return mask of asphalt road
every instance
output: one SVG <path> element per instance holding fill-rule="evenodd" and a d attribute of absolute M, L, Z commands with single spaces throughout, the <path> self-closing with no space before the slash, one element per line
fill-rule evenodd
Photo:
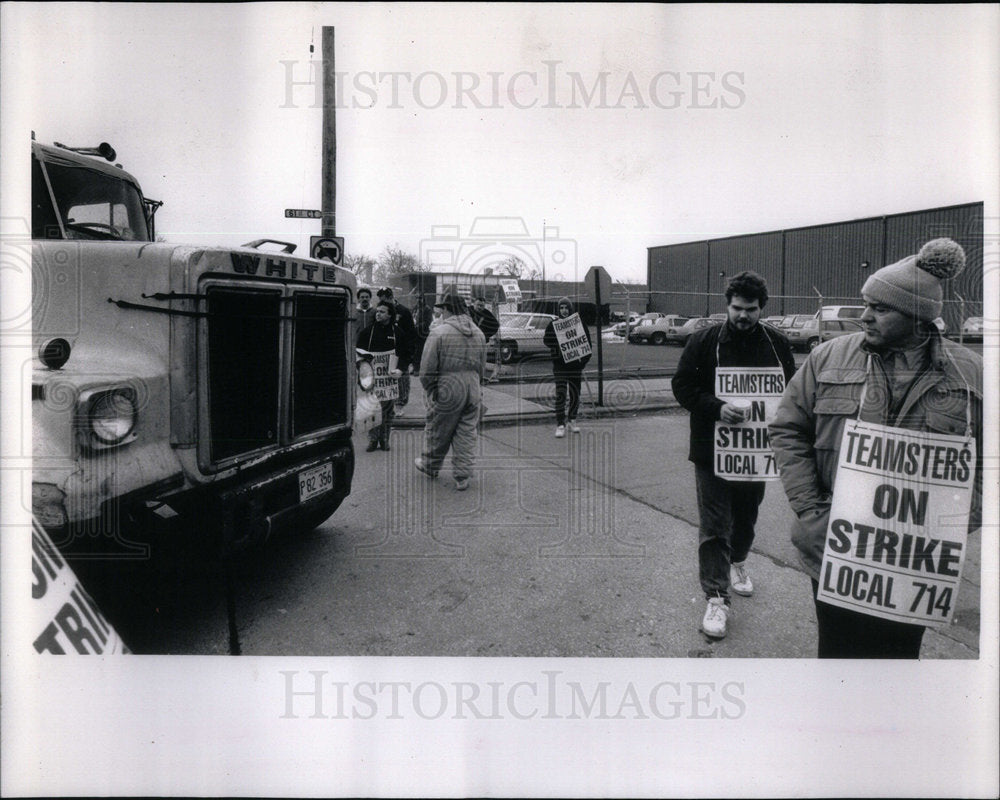
<path fill-rule="evenodd" d="M 788 540 L 789 509 L 777 484 L 767 489 L 750 564 L 757 591 L 753 598 L 734 597 L 735 618 L 728 638 L 713 642 L 697 630 L 704 607 L 696 572 L 697 515 L 692 470 L 686 459 L 687 416 L 677 410 L 584 422 L 582 434 L 555 441 L 550 423 L 487 428 L 483 433 L 477 473 L 469 492 L 455 492 L 447 466 L 433 482 L 411 467 L 422 441 L 420 429 L 393 430 L 391 452 L 359 453 L 353 492 L 338 512 L 317 530 L 286 537 L 237 560 L 228 579 L 218 567 L 191 559 L 184 575 L 165 576 L 166 591 L 153 602 L 119 609 L 118 629 L 137 653 L 229 654 L 232 630 L 242 653 L 255 655 L 440 656 L 811 657 L 815 654 L 814 610 L 807 579 Z M 978 653 L 978 571 L 967 568 L 956 626 L 925 636 L 924 658 L 971 658 Z"/>

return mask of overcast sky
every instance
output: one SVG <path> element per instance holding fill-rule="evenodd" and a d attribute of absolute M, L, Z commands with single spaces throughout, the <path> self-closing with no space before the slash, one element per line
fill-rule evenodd
<path fill-rule="evenodd" d="M 339 91 L 337 228 L 350 252 L 377 255 L 387 243 L 426 255 L 444 225 L 466 237 L 478 217 L 516 218 L 494 226 L 500 242 L 511 225 L 538 239 L 554 240 L 562 265 L 546 253 L 550 278 L 603 263 L 616 279 L 644 280 L 647 247 L 671 242 L 760 231 L 983 200 L 995 216 L 998 166 L 997 7 L 558 5 L 431 6 L 288 4 L 162 6 L 25 4 L 5 7 L 5 80 L 20 98 L 14 119 L 44 142 L 90 145 L 109 140 L 151 197 L 165 201 L 157 231 L 170 241 L 234 244 L 268 235 L 306 245 L 318 222 L 284 219 L 284 208 L 320 208 L 321 112 L 308 60 L 320 58 L 322 25 L 335 26 Z"/>

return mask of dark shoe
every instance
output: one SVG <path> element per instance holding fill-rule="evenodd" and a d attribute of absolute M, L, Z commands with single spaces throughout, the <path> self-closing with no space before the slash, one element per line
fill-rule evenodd
<path fill-rule="evenodd" d="M 388 441 L 382 441 L 381 446 L 384 451 L 388 451 L 390 450 L 390 446 Z"/>
<path fill-rule="evenodd" d="M 370 441 L 366 448 L 366 452 L 372 452 L 378 449 L 378 441 Z"/>

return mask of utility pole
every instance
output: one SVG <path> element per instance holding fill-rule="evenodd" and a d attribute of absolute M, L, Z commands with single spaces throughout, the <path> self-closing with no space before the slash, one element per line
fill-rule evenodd
<path fill-rule="evenodd" d="M 322 119 L 323 132 L 322 139 L 322 165 L 321 232 L 324 237 L 336 236 L 336 126 L 335 122 L 336 100 L 334 42 L 334 26 L 322 26 L 322 78 L 323 96 Z"/>

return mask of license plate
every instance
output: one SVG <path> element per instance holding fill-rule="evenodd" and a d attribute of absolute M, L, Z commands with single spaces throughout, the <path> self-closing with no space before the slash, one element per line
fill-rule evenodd
<path fill-rule="evenodd" d="M 332 490 L 333 486 L 333 474 L 332 463 L 328 462 L 316 467 L 299 473 L 299 495 L 300 503 L 319 495 Z"/>

